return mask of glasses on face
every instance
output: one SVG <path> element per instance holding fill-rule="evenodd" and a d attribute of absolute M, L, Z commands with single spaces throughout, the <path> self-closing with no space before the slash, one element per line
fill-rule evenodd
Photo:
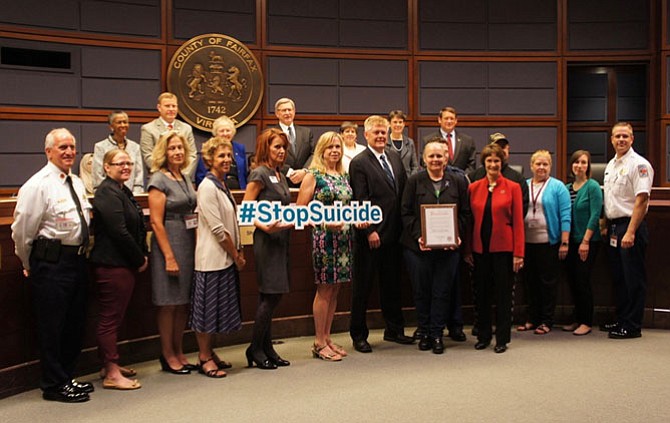
<path fill-rule="evenodd" d="M 110 163 L 108 164 L 112 166 L 125 167 L 132 167 L 134 166 L 134 162 L 127 161 L 123 162 Z"/>

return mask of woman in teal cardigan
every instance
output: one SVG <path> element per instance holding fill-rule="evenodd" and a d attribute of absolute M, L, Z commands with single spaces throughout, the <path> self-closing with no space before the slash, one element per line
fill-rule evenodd
<path fill-rule="evenodd" d="M 560 260 L 564 260 L 568 254 L 571 217 L 571 206 L 569 193 L 562 181 L 550 176 L 552 162 L 550 153 L 545 150 L 538 150 L 531 157 L 530 163 L 533 177 L 528 180 L 530 203 L 525 219 L 525 245 L 524 277 L 528 295 L 528 300 L 530 318 L 525 324 L 518 327 L 519 331 L 535 329 L 535 334 L 542 335 L 549 333 L 553 327 L 557 284 L 560 271 Z"/>
<path fill-rule="evenodd" d="M 585 150 L 578 150 L 573 153 L 570 162 L 570 168 L 574 181 L 566 185 L 569 191 L 572 203 L 572 224 L 570 236 L 570 245 L 566 261 L 569 282 L 575 304 L 574 311 L 574 320 L 572 324 L 562 329 L 566 331 L 572 331 L 574 335 L 581 336 L 591 333 L 593 314 L 593 296 L 591 284 L 591 273 L 601 240 L 599 224 L 603 203 L 603 195 L 599 184 L 591 178 L 591 157 L 589 152 Z"/>

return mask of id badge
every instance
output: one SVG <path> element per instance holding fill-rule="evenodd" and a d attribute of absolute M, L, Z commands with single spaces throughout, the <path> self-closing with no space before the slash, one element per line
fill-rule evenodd
<path fill-rule="evenodd" d="M 617 248 L 617 235 L 615 234 L 611 234 L 610 237 L 609 243 L 611 247 Z"/>
<path fill-rule="evenodd" d="M 198 227 L 198 225 L 197 214 L 186 214 L 188 215 L 184 215 L 184 220 L 186 228 L 187 229 L 194 229 Z"/>
<path fill-rule="evenodd" d="M 278 178 L 274 175 L 270 175 L 269 178 L 270 181 L 275 184 L 279 183 L 279 182 Z"/>
<path fill-rule="evenodd" d="M 526 222 L 528 223 L 528 228 L 529 228 L 533 229 L 538 227 L 539 224 L 537 219 L 530 219 Z"/>
<path fill-rule="evenodd" d="M 74 220 L 69 218 L 63 217 L 56 217 L 55 220 L 55 224 L 56 228 L 60 231 L 69 231 L 75 228 L 77 224 Z"/>

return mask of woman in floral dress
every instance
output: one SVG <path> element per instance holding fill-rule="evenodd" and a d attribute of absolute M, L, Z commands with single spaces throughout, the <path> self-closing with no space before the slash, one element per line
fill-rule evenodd
<path fill-rule="evenodd" d="M 312 350 L 313 357 L 329 361 L 339 361 L 348 354 L 342 347 L 332 342 L 330 336 L 332 324 L 337 305 L 338 292 L 342 282 L 351 282 L 352 272 L 352 230 L 350 225 L 329 223 L 314 225 L 312 232 L 313 247 L 312 252 L 315 280 L 317 289 L 313 305 L 316 338 Z M 297 205 L 305 205 L 314 199 L 330 206 L 339 200 L 344 205 L 349 203 L 352 197 L 352 190 L 342 164 L 343 146 L 341 135 L 335 132 L 325 132 L 318 140 L 310 168 L 301 185 Z"/>

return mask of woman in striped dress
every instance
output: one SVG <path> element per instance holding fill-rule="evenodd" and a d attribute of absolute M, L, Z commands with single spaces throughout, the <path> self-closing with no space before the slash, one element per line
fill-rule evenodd
<path fill-rule="evenodd" d="M 190 326 L 195 331 L 199 349 L 199 372 L 211 378 L 221 378 L 226 376 L 224 369 L 231 367 L 230 363 L 221 360 L 212 349 L 212 334 L 217 333 L 228 333 L 240 329 L 241 325 L 238 273 L 246 264 L 241 245 L 235 210 L 236 206 L 235 201 L 224 181 L 233 160 L 233 148 L 230 142 L 221 138 L 215 137 L 206 142 L 202 149 L 202 156 L 209 171 L 198 188 L 198 217 L 197 240 L 195 255 L 195 267 Z"/>

